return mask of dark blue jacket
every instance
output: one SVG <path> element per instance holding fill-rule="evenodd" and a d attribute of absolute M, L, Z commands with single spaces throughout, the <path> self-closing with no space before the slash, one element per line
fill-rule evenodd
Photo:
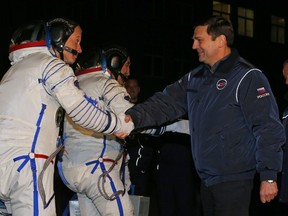
<path fill-rule="evenodd" d="M 282 168 L 282 146 L 285 141 L 285 135 L 284 128 L 279 118 L 279 112 L 275 99 L 268 81 L 264 74 L 239 56 L 235 49 L 230 55 L 219 62 L 213 73 L 204 63 L 185 75 L 178 81 L 166 87 L 163 92 L 158 92 L 144 102 L 129 109 L 126 113 L 132 116 L 136 129 L 159 125 L 188 114 L 189 119 L 193 159 L 198 173 L 203 182 L 208 186 L 222 182 L 238 180 L 253 179 L 257 170 L 260 174 L 260 180 L 277 180 L 277 174 Z"/>

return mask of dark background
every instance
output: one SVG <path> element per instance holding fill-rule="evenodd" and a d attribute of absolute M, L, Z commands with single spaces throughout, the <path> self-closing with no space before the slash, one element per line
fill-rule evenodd
<path fill-rule="evenodd" d="M 8 54 L 8 47 L 10 38 L 14 30 L 23 23 L 32 19 L 40 19 L 47 20 L 57 17 L 66 17 L 78 22 L 83 30 L 83 37 L 82 44 L 83 50 L 90 46 L 112 43 L 118 43 L 126 46 L 129 50 L 132 62 L 132 74 L 138 77 L 140 81 L 142 94 L 146 97 L 151 95 L 154 91 L 162 90 L 165 85 L 175 81 L 198 64 L 198 58 L 192 48 L 193 25 L 198 18 L 212 14 L 212 0 L 83 0 L 53 0 L 47 1 L 31 0 L 2 1 L 0 10 L 2 27 L 0 36 L 1 40 L 0 59 L 0 78 L 9 67 Z M 235 46 L 242 56 L 261 69 L 267 75 L 279 105 L 280 112 L 287 105 L 282 96 L 287 92 L 282 75 L 282 63 L 288 56 L 288 33 L 286 28 L 286 45 L 274 44 L 270 42 L 270 16 L 273 15 L 285 18 L 288 27 L 288 0 L 223 0 L 221 1 L 231 5 L 231 21 L 237 30 L 237 10 L 239 6 L 254 10 L 254 38 L 250 38 L 238 36 L 236 31 Z"/>
<path fill-rule="evenodd" d="M 0 38 L 0 78 L 9 67 L 8 48 L 11 35 L 16 28 L 27 21 L 34 19 L 48 20 L 58 17 L 66 17 L 78 22 L 83 30 L 83 39 L 81 44 L 84 52 L 90 46 L 112 43 L 122 44 L 128 48 L 132 60 L 131 71 L 134 76 L 138 77 L 141 87 L 141 92 L 146 98 L 154 92 L 163 89 L 165 85 L 175 81 L 194 67 L 198 65 L 198 59 L 196 53 L 192 48 L 193 25 L 198 18 L 212 14 L 212 0 L 77 0 L 52 0 L 48 1 L 34 0 L 15 0 L 7 1 L 3 0 L 0 4 L 1 29 Z M 235 30 L 235 46 L 241 55 L 263 71 L 270 81 L 271 85 L 279 106 L 280 116 L 287 103 L 283 97 L 287 90 L 282 74 L 282 63 L 288 56 L 288 29 L 286 29 L 286 41 L 285 45 L 271 43 L 270 36 L 270 16 L 273 15 L 285 18 L 288 27 L 288 0 L 220 0 L 224 2 L 231 4 L 231 21 L 237 30 L 237 7 L 241 6 L 254 10 L 254 37 L 250 38 L 238 36 Z M 287 214 L 287 205 L 278 205 L 276 201 L 264 205 L 259 203 L 259 198 L 254 198 L 256 213 L 261 209 L 261 215 L 283 215 Z"/>

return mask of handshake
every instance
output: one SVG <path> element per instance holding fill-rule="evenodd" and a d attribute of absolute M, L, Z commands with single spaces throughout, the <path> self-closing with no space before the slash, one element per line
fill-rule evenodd
<path fill-rule="evenodd" d="M 120 123 L 120 129 L 115 132 L 114 135 L 119 138 L 121 139 L 125 139 L 131 132 L 135 128 L 134 124 L 130 115 L 126 115 L 123 113 L 118 115 L 118 119 Z"/>
<path fill-rule="evenodd" d="M 160 134 L 153 134 L 160 131 L 162 132 L 160 133 L 169 132 L 167 131 L 174 132 L 189 134 L 190 136 L 189 125 L 189 120 L 179 120 L 171 124 L 161 127 L 161 130 L 158 130 L 148 129 L 141 132 L 142 133 L 157 135 L 162 135 Z M 129 115 L 125 115 L 124 113 L 119 115 L 118 116 L 119 120 L 121 125 L 119 130 L 118 130 L 113 134 L 117 137 L 121 139 L 125 139 L 135 128 L 132 117 Z"/>

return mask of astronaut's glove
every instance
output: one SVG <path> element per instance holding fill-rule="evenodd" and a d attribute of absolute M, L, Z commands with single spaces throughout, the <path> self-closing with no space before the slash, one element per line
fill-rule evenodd
<path fill-rule="evenodd" d="M 125 116 L 127 116 L 123 113 L 122 113 L 118 115 L 118 119 L 120 124 L 121 125 L 119 131 L 118 129 L 117 133 L 126 133 L 128 136 L 135 127 L 134 126 L 134 125 L 133 121 L 129 121 L 127 124 L 125 121 Z"/>
<path fill-rule="evenodd" d="M 178 121 L 166 126 L 166 132 L 171 131 L 171 132 L 175 132 L 182 133 L 190 135 L 189 126 L 189 120 L 180 120 Z"/>

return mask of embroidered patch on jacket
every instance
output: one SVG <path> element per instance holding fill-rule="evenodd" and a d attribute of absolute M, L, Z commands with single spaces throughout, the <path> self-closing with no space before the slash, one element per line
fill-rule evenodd
<path fill-rule="evenodd" d="M 225 79 L 220 79 L 219 81 L 218 79 L 216 86 L 218 90 L 222 90 L 226 87 L 227 83 L 227 80 Z"/>
<path fill-rule="evenodd" d="M 267 90 L 263 87 L 259 88 L 257 90 L 257 98 L 259 99 L 270 95 L 269 91 L 268 93 Z"/>

